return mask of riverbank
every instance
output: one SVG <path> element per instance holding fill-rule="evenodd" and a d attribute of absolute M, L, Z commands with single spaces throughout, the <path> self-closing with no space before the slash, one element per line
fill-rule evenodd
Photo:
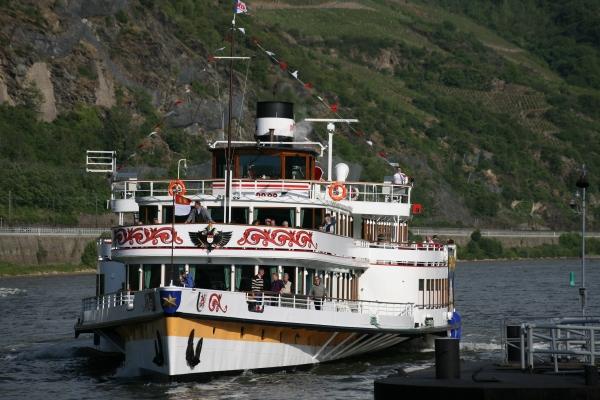
<path fill-rule="evenodd" d="M 61 264 L 39 265 L 18 265 L 10 263 L 6 263 L 0 262 L 0 278 L 5 277 L 30 276 L 43 275 L 53 275 L 64 274 L 68 275 L 72 274 L 93 273 L 95 272 L 95 268 L 85 265 Z"/>

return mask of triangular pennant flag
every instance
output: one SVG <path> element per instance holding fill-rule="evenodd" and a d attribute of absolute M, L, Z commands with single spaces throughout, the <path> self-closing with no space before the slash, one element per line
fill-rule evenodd
<path fill-rule="evenodd" d="M 213 55 L 209 55 L 208 57 L 208 61 L 209 63 L 214 62 L 216 61 L 215 57 Z"/>
<path fill-rule="evenodd" d="M 385 158 L 387 157 L 387 153 L 384 151 L 380 151 L 378 154 L 380 157 Z"/>
<path fill-rule="evenodd" d="M 183 103 L 184 101 L 181 99 L 177 99 L 174 103 L 175 106 L 177 106 Z"/>
<path fill-rule="evenodd" d="M 288 66 L 288 65 L 285 61 L 281 61 L 280 60 L 279 65 L 282 71 L 283 70 L 287 70 Z"/>
<path fill-rule="evenodd" d="M 331 111 L 335 113 L 338 111 L 338 104 L 332 104 L 329 106 Z"/>
<path fill-rule="evenodd" d="M 367 140 L 366 143 L 370 146 L 372 147 L 373 146 L 373 142 L 369 140 Z"/>
<path fill-rule="evenodd" d="M 265 51 L 266 54 L 272 57 L 273 56 L 275 56 L 275 53 L 270 51 Z"/>
<path fill-rule="evenodd" d="M 296 79 L 298 79 L 298 70 L 297 70 L 292 73 L 290 74 Z"/>
<path fill-rule="evenodd" d="M 226 47 L 226 46 L 219 48 L 215 50 L 215 52 L 219 52 L 223 51 Z"/>
<path fill-rule="evenodd" d="M 246 28 L 241 28 L 241 27 L 237 29 L 241 32 L 243 32 L 241 33 L 245 35 L 246 34 L 245 29 Z"/>
<path fill-rule="evenodd" d="M 304 85 L 304 87 L 308 89 L 312 89 L 313 88 L 313 84 L 309 82 L 306 82 Z"/>
<path fill-rule="evenodd" d="M 175 194 L 175 200 L 176 204 L 186 205 L 190 205 L 192 201 L 192 200 L 184 196 L 179 194 Z"/>

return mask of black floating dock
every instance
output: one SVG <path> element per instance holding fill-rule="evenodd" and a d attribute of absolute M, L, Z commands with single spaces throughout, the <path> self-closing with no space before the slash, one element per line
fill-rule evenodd
<path fill-rule="evenodd" d="M 600 399 L 600 388 L 597 384 L 597 370 L 593 368 L 594 377 L 590 377 L 590 371 L 587 371 L 587 386 L 585 373 L 580 370 L 556 374 L 550 369 L 542 369 L 534 371 L 523 371 L 516 367 L 461 361 L 460 366 L 460 372 L 456 378 L 452 379 L 448 378 L 436 379 L 436 369 L 432 368 L 415 372 L 402 376 L 393 376 L 375 381 L 374 396 L 375 400 L 423 398 L 466 399 L 477 399 L 494 400 L 498 399 L 521 400 L 537 399 L 541 400 Z"/>

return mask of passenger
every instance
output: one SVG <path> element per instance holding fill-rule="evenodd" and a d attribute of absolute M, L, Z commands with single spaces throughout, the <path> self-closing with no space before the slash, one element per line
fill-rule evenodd
<path fill-rule="evenodd" d="M 319 276 L 314 277 L 314 283 L 310 291 L 309 295 L 314 301 L 315 309 L 320 311 L 322 303 L 326 296 L 326 288 L 321 284 L 321 280 Z"/>
<path fill-rule="evenodd" d="M 185 271 L 181 271 L 179 277 L 179 286 L 185 287 L 186 278 L 185 277 Z"/>
<path fill-rule="evenodd" d="M 284 273 L 283 278 L 283 286 L 280 292 L 280 293 L 285 294 L 290 294 L 292 293 L 291 289 L 292 287 L 292 283 L 289 279 L 289 275 L 288 273 Z"/>
<path fill-rule="evenodd" d="M 271 226 L 271 220 L 270 218 L 266 218 L 265 221 L 265 225 L 267 226 Z"/>
<path fill-rule="evenodd" d="M 408 179 L 407 177 L 402 171 L 400 167 L 397 167 L 396 172 L 393 176 L 393 181 L 391 182 L 395 185 L 404 185 L 408 183 Z"/>
<path fill-rule="evenodd" d="M 184 272 L 183 274 L 182 272 L 183 278 L 183 287 L 193 288 L 194 286 L 194 282 L 192 276 L 188 273 L 190 272 Z"/>
<path fill-rule="evenodd" d="M 331 214 L 326 214 L 324 223 L 320 229 L 321 230 L 327 233 L 334 233 L 335 231 L 335 218 L 330 215 Z"/>
<path fill-rule="evenodd" d="M 191 223 L 204 223 L 213 222 L 207 209 L 201 205 L 201 201 L 195 201 L 195 205 L 190 212 L 186 221 L 185 222 L 186 224 Z"/>
<path fill-rule="evenodd" d="M 251 290 L 254 291 L 258 291 L 260 292 L 264 290 L 264 280 L 263 278 L 264 274 L 264 270 L 263 268 L 259 268 L 258 273 L 253 277 L 251 285 Z"/>
<path fill-rule="evenodd" d="M 277 221 L 273 218 L 270 219 L 271 223 L 271 226 L 277 226 L 276 222 Z"/>
<path fill-rule="evenodd" d="M 255 219 L 252 223 L 253 226 L 257 226 L 262 224 L 261 223 L 259 219 Z"/>
<path fill-rule="evenodd" d="M 258 312 L 262 312 L 262 293 L 254 293 L 249 296 L 248 307 L 248 311 Z M 258 272 L 253 278 L 251 282 L 251 288 L 252 292 L 263 292 L 264 288 L 264 278 L 263 280 L 264 272 L 264 268 L 259 268 Z"/>
<path fill-rule="evenodd" d="M 289 227 L 289 224 L 287 220 L 285 220 L 283 221 L 281 226 L 284 227 Z"/>
<path fill-rule="evenodd" d="M 271 291 L 279 294 L 284 286 L 284 282 L 280 279 L 277 273 L 272 273 L 271 284 Z"/>

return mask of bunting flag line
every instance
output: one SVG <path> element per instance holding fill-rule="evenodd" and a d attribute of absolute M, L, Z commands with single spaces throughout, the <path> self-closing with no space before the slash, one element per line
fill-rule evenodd
<path fill-rule="evenodd" d="M 311 91 L 315 86 L 311 83 L 302 81 L 299 76 L 300 74 L 299 69 L 291 69 L 287 62 L 277 57 L 275 52 L 269 50 L 262 46 L 257 38 L 253 37 L 251 42 L 269 57 L 274 64 L 279 66 L 282 71 L 287 72 L 288 75 L 300 83 L 306 90 Z M 339 103 L 329 103 L 322 97 L 312 92 L 312 96 L 322 103 L 328 110 L 334 114 L 337 118 L 344 119 L 342 115 L 339 114 L 340 107 Z M 365 131 L 359 131 L 348 123 L 348 128 L 355 136 L 363 138 L 368 146 L 373 147 L 374 143 L 365 137 Z M 388 154 L 383 151 L 376 154 L 391 166 L 394 166 L 387 158 Z"/>

